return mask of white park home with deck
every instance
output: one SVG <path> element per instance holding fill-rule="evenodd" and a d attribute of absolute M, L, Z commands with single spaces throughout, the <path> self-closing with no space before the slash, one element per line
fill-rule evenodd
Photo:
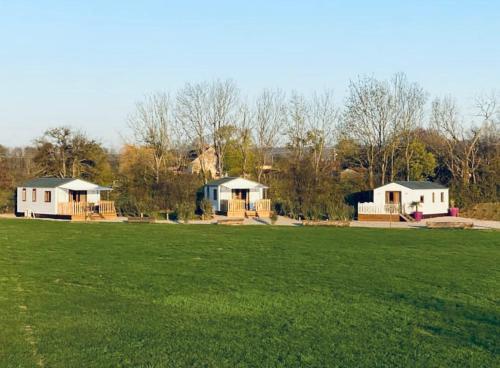
<path fill-rule="evenodd" d="M 377 221 L 390 220 L 399 221 L 400 219 L 405 220 L 408 216 L 416 211 L 415 203 L 418 203 L 418 211 L 423 213 L 423 217 L 429 217 L 444 216 L 448 214 L 449 208 L 449 190 L 440 184 L 426 181 L 397 181 L 378 187 L 373 190 L 373 202 L 358 203 L 358 219 L 366 221 Z"/>
<path fill-rule="evenodd" d="M 33 217 L 47 217 L 73 219 L 91 219 L 116 217 L 116 212 L 113 201 L 101 200 L 101 192 L 109 192 L 111 188 L 102 186 L 79 179 L 71 178 L 63 178 L 43 177 L 30 180 L 26 182 L 21 186 L 17 188 L 17 206 L 16 213 L 18 216 Z"/>
<path fill-rule="evenodd" d="M 270 199 L 267 198 L 268 187 L 260 183 L 243 178 L 237 177 L 225 177 L 207 183 L 204 187 L 204 198 L 211 202 L 214 212 L 223 214 L 229 217 L 255 216 L 262 217 L 270 217 Z"/>

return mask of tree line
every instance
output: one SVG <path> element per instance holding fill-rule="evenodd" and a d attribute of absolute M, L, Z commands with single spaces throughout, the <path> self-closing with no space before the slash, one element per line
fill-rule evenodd
<path fill-rule="evenodd" d="M 498 97 L 494 94 L 480 96 L 473 101 L 473 114 L 466 114 L 460 111 L 452 96 L 430 99 L 428 94 L 419 84 L 409 81 L 404 74 L 397 74 L 386 81 L 371 77 L 359 77 L 349 83 L 347 96 L 344 102 L 337 104 L 331 91 L 327 90 L 309 95 L 293 91 L 287 93 L 279 89 L 264 90 L 254 99 L 245 98 L 235 82 L 230 80 L 186 84 L 175 92 L 150 94 L 136 104 L 126 123 L 129 137 L 117 153 L 83 132 L 64 126 L 49 129 L 29 147 L 0 147 L 0 208 L 12 212 L 14 188 L 26 179 L 41 176 L 78 177 L 113 187 L 112 194 L 120 211 L 124 214 L 149 213 L 156 214 L 182 208 L 194 213 L 199 202 L 200 188 L 214 176 L 243 176 L 269 185 L 274 208 L 280 214 L 308 218 L 345 218 L 351 216 L 356 194 L 394 180 L 431 180 L 450 186 L 453 199 L 458 206 L 466 207 L 479 202 L 498 202 L 500 175 L 499 131 L 500 109 Z M 189 173 L 185 169 L 193 158 L 204 154 L 209 147 L 214 151 L 214 169 L 201 159 L 198 173 Z"/>

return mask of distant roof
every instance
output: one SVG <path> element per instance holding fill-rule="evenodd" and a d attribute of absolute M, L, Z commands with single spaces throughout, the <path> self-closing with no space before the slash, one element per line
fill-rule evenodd
<path fill-rule="evenodd" d="M 49 188 L 55 188 L 75 180 L 77 179 L 73 178 L 66 178 L 46 177 L 40 177 L 42 178 L 38 178 L 32 179 L 27 181 L 22 184 L 23 187 L 28 187 Z"/>
<path fill-rule="evenodd" d="M 410 189 L 446 189 L 446 187 L 438 183 L 426 181 L 395 181 L 395 183 L 406 187 Z"/>
<path fill-rule="evenodd" d="M 264 185 L 255 181 L 250 180 L 245 178 L 237 177 L 224 177 L 222 178 L 211 181 L 206 184 L 208 186 L 218 186 L 223 185 L 232 181 L 239 179 L 246 181 L 248 183 L 252 183 L 256 185 L 252 187 L 268 188 Z"/>
<path fill-rule="evenodd" d="M 209 182 L 205 185 L 214 186 L 218 186 L 225 183 L 229 182 L 233 180 L 238 179 L 238 177 L 225 177 L 223 178 L 217 179 Z"/>

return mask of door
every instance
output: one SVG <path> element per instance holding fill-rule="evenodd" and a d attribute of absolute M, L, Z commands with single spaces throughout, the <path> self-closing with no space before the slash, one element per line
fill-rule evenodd
<path fill-rule="evenodd" d="M 69 202 L 87 202 L 87 191 L 74 191 L 70 190 L 69 193 Z"/>
<path fill-rule="evenodd" d="M 248 211 L 249 207 L 249 189 L 232 189 L 232 199 L 237 199 L 246 201 L 245 202 L 245 207 Z"/>
<path fill-rule="evenodd" d="M 386 194 L 385 199 L 385 203 L 388 204 L 401 204 L 401 192 L 397 191 L 386 191 L 385 194 Z"/>
<path fill-rule="evenodd" d="M 401 192 L 399 191 L 386 191 L 385 194 L 385 204 L 388 205 L 398 205 L 398 207 L 397 211 L 400 212 L 401 210 Z M 390 211 L 392 212 L 396 209 L 390 207 Z M 388 211 L 388 209 L 385 210 Z"/>

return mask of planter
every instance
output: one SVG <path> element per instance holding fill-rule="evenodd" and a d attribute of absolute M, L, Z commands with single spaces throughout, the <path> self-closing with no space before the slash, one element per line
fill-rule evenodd
<path fill-rule="evenodd" d="M 458 217 L 459 213 L 459 208 L 455 207 L 453 207 L 449 209 L 449 215 L 453 217 Z"/>
<path fill-rule="evenodd" d="M 413 213 L 413 218 L 414 216 L 415 221 L 417 221 L 417 222 L 422 220 L 423 218 L 423 212 L 417 211 Z"/>

